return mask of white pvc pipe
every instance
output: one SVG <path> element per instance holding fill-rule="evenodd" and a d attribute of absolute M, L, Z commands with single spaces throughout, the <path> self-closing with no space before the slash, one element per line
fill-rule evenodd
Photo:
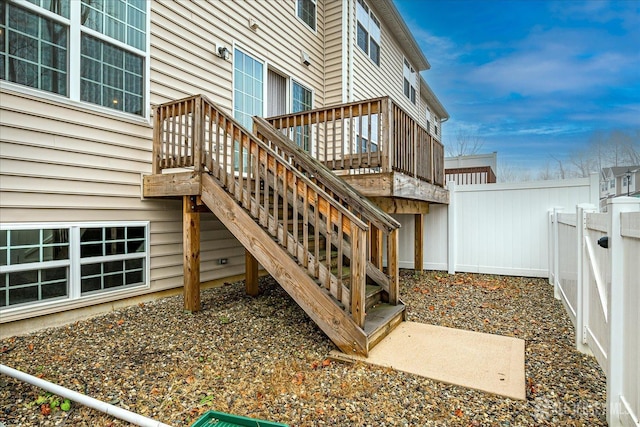
<path fill-rule="evenodd" d="M 0 373 L 31 384 L 48 391 L 59 396 L 70 400 L 139 426 L 146 427 L 171 427 L 171 426 L 124 409 L 107 403 L 44 380 L 14 369 L 0 363 Z"/>

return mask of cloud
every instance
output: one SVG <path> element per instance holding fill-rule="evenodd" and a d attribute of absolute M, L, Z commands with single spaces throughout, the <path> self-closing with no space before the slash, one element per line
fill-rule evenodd
<path fill-rule="evenodd" d="M 525 96 L 536 96 L 552 94 L 581 93 L 617 85 L 633 77 L 633 70 L 640 70 L 640 55 L 626 54 L 622 51 L 606 50 L 594 52 L 592 44 L 603 35 L 598 31 L 567 29 L 553 29 L 548 31 L 536 30 L 525 39 L 515 44 L 514 52 L 497 58 L 473 69 L 468 77 L 469 82 L 484 86 L 500 95 L 515 93 Z"/>

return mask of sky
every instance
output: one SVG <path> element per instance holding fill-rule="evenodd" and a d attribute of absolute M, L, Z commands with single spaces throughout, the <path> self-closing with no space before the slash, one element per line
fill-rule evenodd
<path fill-rule="evenodd" d="M 498 162 L 513 168 L 535 169 L 559 159 L 565 162 L 575 150 L 586 147 L 594 132 L 630 131 L 640 130 L 640 0 L 553 0 L 393 0 L 431 65 L 431 69 L 421 73 L 451 117 L 443 126 L 443 143 L 455 142 L 459 133 L 482 139 L 482 153 L 498 152 Z"/>

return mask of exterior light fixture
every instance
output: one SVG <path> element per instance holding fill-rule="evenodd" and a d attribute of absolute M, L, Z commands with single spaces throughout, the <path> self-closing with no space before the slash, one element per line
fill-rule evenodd
<path fill-rule="evenodd" d="M 221 46 L 217 48 L 217 53 L 219 57 L 225 60 L 228 60 L 230 51 L 229 53 L 229 49 L 223 46 Z"/>
<path fill-rule="evenodd" d="M 626 178 L 627 192 L 627 197 L 629 197 L 630 193 L 630 181 L 632 174 L 632 173 L 629 168 L 625 173 Z"/>

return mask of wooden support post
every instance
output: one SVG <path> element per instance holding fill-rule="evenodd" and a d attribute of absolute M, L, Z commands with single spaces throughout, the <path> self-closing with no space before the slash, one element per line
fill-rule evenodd
<path fill-rule="evenodd" d="M 371 226 L 370 229 L 371 236 L 370 240 L 371 260 L 372 264 L 379 269 L 382 269 L 383 263 L 383 240 L 382 231 L 375 227 L 376 226 Z"/>
<path fill-rule="evenodd" d="M 399 234 L 399 229 L 395 229 L 390 232 L 387 239 L 387 273 L 389 277 L 389 303 L 397 306 L 399 298 L 399 271 L 398 256 Z"/>
<path fill-rule="evenodd" d="M 424 267 L 423 266 L 423 254 L 424 232 L 424 214 L 414 214 L 415 221 L 414 244 L 415 245 L 414 256 L 414 270 L 417 272 L 422 272 Z"/>
<path fill-rule="evenodd" d="M 199 311 L 201 307 L 200 298 L 200 222 L 199 213 L 197 209 L 195 196 L 183 196 L 183 243 L 184 257 L 183 262 L 184 284 L 184 310 L 192 312 Z"/>
<path fill-rule="evenodd" d="M 258 280 L 258 262 L 254 256 L 247 250 L 245 250 L 245 287 L 247 295 L 256 297 L 259 293 Z"/>

